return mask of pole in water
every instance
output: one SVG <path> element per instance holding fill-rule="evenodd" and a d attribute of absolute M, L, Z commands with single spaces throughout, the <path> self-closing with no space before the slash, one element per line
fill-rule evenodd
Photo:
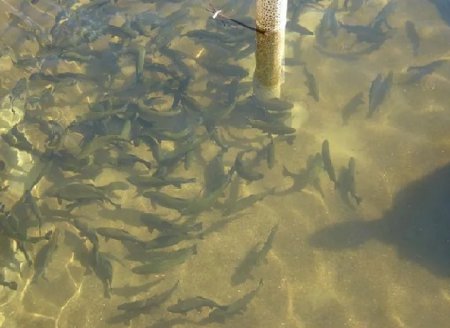
<path fill-rule="evenodd" d="M 263 34 L 258 33 L 256 36 L 257 40 L 256 57 L 256 67 L 254 77 L 254 91 L 256 96 L 263 99 L 268 99 L 276 97 L 280 97 L 281 89 L 280 87 L 283 80 L 283 67 L 285 31 L 287 11 L 287 0 L 256 0 L 256 28 L 266 32 Z"/>

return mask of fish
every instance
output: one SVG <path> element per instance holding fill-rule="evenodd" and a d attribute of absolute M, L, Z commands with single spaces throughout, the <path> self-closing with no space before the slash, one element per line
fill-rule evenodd
<path fill-rule="evenodd" d="M 80 160 L 88 157 L 94 154 L 97 150 L 102 149 L 109 148 L 117 144 L 128 143 L 129 141 L 125 139 L 120 136 L 110 134 L 112 135 L 97 136 L 83 145 L 80 151 L 77 155 L 77 158 Z"/>
<path fill-rule="evenodd" d="M 338 1 L 334 0 L 328 7 L 325 11 L 317 28 L 315 33 L 317 42 L 322 46 L 326 47 L 330 36 L 336 37 L 338 34 L 339 25 L 336 18 L 336 12 L 338 8 Z"/>
<path fill-rule="evenodd" d="M 140 285 L 131 285 L 127 284 L 121 287 L 115 287 L 111 290 L 113 294 L 123 297 L 125 297 L 129 298 L 139 293 L 146 292 L 150 289 L 159 284 L 164 278 L 159 278 L 153 281 L 150 281 Z"/>
<path fill-rule="evenodd" d="M 274 194 L 275 194 L 275 188 L 271 188 L 271 189 L 255 194 L 250 195 L 239 199 L 235 200 L 235 202 L 229 204 L 227 203 L 222 213 L 226 216 L 239 212 L 245 209 L 262 200 L 269 195 Z"/>
<path fill-rule="evenodd" d="M 209 209 L 216 203 L 218 198 L 222 195 L 227 187 L 231 181 L 234 170 L 230 169 L 225 179 L 220 186 L 219 186 L 214 190 L 204 195 L 200 198 L 196 198 L 192 200 L 186 208 L 180 212 L 184 215 L 197 215 L 204 211 Z"/>
<path fill-rule="evenodd" d="M 121 241 L 129 241 L 134 243 L 143 244 L 144 242 L 136 237 L 132 235 L 128 232 L 126 230 L 108 227 L 101 227 L 95 229 L 98 234 L 102 235 L 105 239 L 107 242 L 109 239 L 113 239 Z"/>
<path fill-rule="evenodd" d="M 208 317 L 204 319 L 199 323 L 203 324 L 207 324 L 212 322 L 216 322 L 223 323 L 229 318 L 234 316 L 237 314 L 242 314 L 246 310 L 248 305 L 258 293 L 260 289 L 263 285 L 263 281 L 262 278 L 256 288 L 230 304 L 220 308 L 216 308 L 211 312 L 210 312 Z"/>
<path fill-rule="evenodd" d="M 420 38 L 415 27 L 414 23 L 410 21 L 406 21 L 405 24 L 405 29 L 406 35 L 409 40 L 411 44 L 412 50 L 414 56 L 417 56 L 420 46 Z"/>
<path fill-rule="evenodd" d="M 195 149 L 204 141 L 208 139 L 208 135 L 204 133 L 204 135 L 193 138 L 189 138 L 173 151 L 169 153 L 165 154 L 161 154 L 160 159 L 159 157 L 158 164 L 161 166 L 169 166 L 174 164 L 181 160 L 187 153 Z"/>
<path fill-rule="evenodd" d="M 316 153 L 315 155 L 311 155 L 309 156 L 306 164 L 306 168 L 302 169 L 299 173 L 295 173 L 290 171 L 283 165 L 283 175 L 289 177 L 293 179 L 293 185 L 286 190 L 275 193 L 278 195 L 284 195 L 293 192 L 301 191 L 304 188 L 310 185 L 320 193 L 323 198 L 324 194 L 320 185 L 320 177 L 319 175 L 324 169 L 322 157 L 320 153 Z"/>
<path fill-rule="evenodd" d="M 137 163 L 139 163 L 143 164 L 146 168 L 151 169 L 152 167 L 152 163 L 132 154 L 124 153 L 120 152 L 115 159 L 115 161 L 109 162 L 108 162 L 111 166 L 115 167 L 120 166 L 132 166 Z"/>
<path fill-rule="evenodd" d="M 59 239 L 60 237 L 60 233 L 59 229 L 55 229 L 52 234 L 50 239 L 39 251 L 36 256 L 34 264 L 34 274 L 32 280 L 33 282 L 37 282 L 41 278 L 47 281 L 46 272 L 48 266 L 52 260 L 54 254 L 58 246 Z"/>
<path fill-rule="evenodd" d="M 108 202 L 117 207 L 121 206 L 112 201 L 107 195 L 107 191 L 111 190 L 114 185 L 110 184 L 105 186 L 97 187 L 92 184 L 85 184 L 76 182 L 72 182 L 66 184 L 59 187 L 54 186 L 48 189 L 45 194 L 48 196 L 57 198 L 60 203 L 62 199 L 63 200 L 75 202 L 74 204 L 79 203 L 93 202 L 97 201 Z M 119 187 L 123 187 L 120 183 Z"/>
<path fill-rule="evenodd" d="M 24 193 L 23 198 L 24 196 L 24 202 L 28 204 L 30 207 L 33 213 L 38 220 L 39 235 L 41 236 L 42 235 L 41 230 L 42 226 L 43 218 L 42 214 L 37 204 L 35 199 L 32 194 L 30 190 L 25 190 Z"/>
<path fill-rule="evenodd" d="M 271 249 L 276 233 L 278 229 L 278 225 L 275 225 L 271 230 L 265 242 L 261 245 L 257 244 L 251 248 L 244 258 L 236 268 L 231 278 L 231 284 L 234 285 L 242 284 L 247 280 L 252 277 L 251 272 L 254 268 L 262 263 L 265 259 L 269 250 Z"/>
<path fill-rule="evenodd" d="M 234 77 L 235 78 L 243 79 L 248 75 L 248 71 L 240 66 L 226 63 L 226 62 L 209 61 L 203 60 L 196 60 L 200 65 L 207 70 L 209 74 L 216 74 L 223 77 L 230 78 Z"/>
<path fill-rule="evenodd" d="M 197 254 L 197 245 L 192 245 L 194 246 L 176 250 L 178 251 L 160 253 L 158 257 L 151 254 L 148 255 L 149 260 L 147 263 L 133 267 L 132 267 L 131 271 L 136 274 L 144 275 L 162 273 L 182 264 L 191 256 Z"/>
<path fill-rule="evenodd" d="M 337 188 L 338 184 L 336 177 L 334 166 L 333 166 L 330 153 L 329 144 L 328 140 L 324 140 L 322 144 L 322 157 L 324 168 L 328 175 L 331 181 L 335 184 L 335 188 Z"/>
<path fill-rule="evenodd" d="M 204 307 L 209 307 L 210 309 L 217 308 L 225 308 L 225 306 L 220 305 L 216 302 L 210 299 L 200 296 L 195 296 L 197 297 L 192 297 L 184 299 L 178 299 L 178 302 L 168 307 L 167 310 L 172 313 L 186 314 L 188 312 L 194 310 L 199 310 Z"/>
<path fill-rule="evenodd" d="M 202 238 L 202 234 L 179 233 L 168 233 L 166 234 L 162 234 L 155 238 L 146 242 L 145 243 L 144 248 L 147 249 L 151 249 L 162 248 L 170 246 L 177 244 L 182 241 L 187 240 L 199 238 Z"/>
<path fill-rule="evenodd" d="M 113 274 L 113 267 L 111 263 L 105 254 L 99 251 L 98 247 L 95 244 L 92 251 L 93 259 L 93 267 L 94 271 L 98 278 L 102 281 L 104 288 L 104 295 L 106 298 L 110 298 L 111 294 Z"/>
<path fill-rule="evenodd" d="M 210 193 L 208 192 L 213 192 L 219 188 L 224 182 L 227 178 L 225 171 L 223 160 L 223 156 L 224 152 L 220 151 L 206 166 L 204 170 L 205 192 Z"/>
<path fill-rule="evenodd" d="M 407 72 L 405 81 L 403 82 L 406 84 L 418 83 L 421 79 L 427 75 L 432 74 L 433 72 L 444 64 L 448 62 L 448 60 L 446 59 L 440 59 L 431 62 L 427 64 L 420 66 L 411 66 L 407 68 Z"/>
<path fill-rule="evenodd" d="M 141 46 L 139 47 L 138 47 L 136 55 L 136 66 L 135 70 L 136 74 L 136 83 L 141 83 L 143 82 L 144 64 L 146 54 L 146 50 L 145 47 Z"/>
<path fill-rule="evenodd" d="M 248 119 L 248 123 L 251 127 L 256 128 L 266 133 L 270 134 L 283 135 L 292 134 L 296 132 L 296 129 L 279 123 L 271 124 L 271 123 L 259 120 Z"/>
<path fill-rule="evenodd" d="M 89 225 L 81 221 L 77 218 L 75 218 L 70 222 L 80 231 L 80 235 L 83 237 L 87 237 L 89 241 L 93 244 L 94 248 L 99 246 L 99 241 L 95 230 L 90 228 Z"/>
<path fill-rule="evenodd" d="M 123 303 L 117 306 L 118 310 L 130 312 L 134 313 L 136 317 L 142 313 L 147 312 L 153 308 L 158 306 L 168 300 L 173 293 L 178 287 L 180 281 L 177 281 L 174 286 L 161 293 L 146 299 L 137 300 L 132 302 Z"/>
<path fill-rule="evenodd" d="M 392 27 L 388 24 L 387 19 L 388 17 L 392 12 L 395 8 L 397 1 L 395 0 L 390 0 L 377 14 L 370 24 L 375 30 L 381 30 L 381 27 L 383 23 L 388 29 L 392 29 Z"/>
<path fill-rule="evenodd" d="M 143 175 L 138 175 L 134 176 L 131 176 L 127 178 L 128 181 L 140 189 L 153 188 L 158 188 L 171 185 L 181 189 L 182 184 L 187 184 L 196 182 L 196 178 L 171 177 L 167 176 L 168 177 L 162 177 Z"/>
<path fill-rule="evenodd" d="M 350 200 L 349 196 L 351 196 L 358 206 L 361 203 L 362 199 L 361 197 L 357 195 L 355 187 L 355 169 L 356 165 L 355 158 L 351 157 L 348 163 L 348 167 L 343 169 L 339 177 L 339 190 L 342 198 L 348 206 L 353 206 Z"/>
<path fill-rule="evenodd" d="M 350 25 L 344 24 L 340 22 L 339 24 L 347 33 L 354 34 L 356 38 L 356 42 L 363 42 L 376 45 L 381 45 L 388 38 L 389 34 L 379 29 L 375 29 L 373 26 L 361 25 Z"/>
<path fill-rule="evenodd" d="M 364 102 L 363 98 L 364 96 L 363 92 L 360 92 L 350 99 L 348 103 L 346 104 L 342 110 L 342 116 L 343 124 L 347 124 L 350 117 L 354 114 L 355 114 L 358 109 Z"/>
<path fill-rule="evenodd" d="M 141 222 L 148 227 L 149 231 L 155 229 L 162 233 L 169 234 L 183 234 L 194 231 L 199 231 L 202 227 L 202 223 L 196 223 L 192 224 L 188 222 L 184 223 L 177 223 L 161 218 L 159 215 L 151 213 L 141 213 L 140 218 Z"/>
<path fill-rule="evenodd" d="M 185 198 L 182 198 L 171 196 L 167 194 L 155 191 L 148 190 L 148 191 L 143 192 L 142 196 L 150 199 L 152 203 L 156 203 L 161 206 L 169 208 L 174 209 L 180 212 L 187 208 L 189 205 L 190 200 Z"/>
<path fill-rule="evenodd" d="M 241 151 L 236 157 L 235 162 L 233 167 L 234 169 L 240 177 L 248 181 L 256 181 L 261 179 L 265 176 L 261 173 L 256 171 L 251 170 L 243 161 L 243 157 L 245 153 L 245 151 Z"/>
<path fill-rule="evenodd" d="M 379 108 L 388 94 L 392 86 L 393 80 L 393 73 L 391 72 L 383 79 L 382 74 L 378 74 L 372 82 L 369 92 L 369 111 L 367 115 L 368 118 L 372 117 L 373 115 Z"/>
<path fill-rule="evenodd" d="M 304 66 L 303 68 L 306 79 L 306 85 L 309 91 L 308 94 L 309 95 L 317 102 L 319 101 L 319 90 L 317 84 L 317 82 L 313 74 Z"/>

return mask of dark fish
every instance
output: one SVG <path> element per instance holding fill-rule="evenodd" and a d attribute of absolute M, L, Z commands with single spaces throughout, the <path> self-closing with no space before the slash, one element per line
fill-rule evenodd
<path fill-rule="evenodd" d="M 146 299 L 125 303 L 120 304 L 116 309 L 134 313 L 138 316 L 142 313 L 150 311 L 153 308 L 158 306 L 168 300 L 180 283 L 178 281 L 174 286 L 167 290 L 161 293 Z"/>
<path fill-rule="evenodd" d="M 262 263 L 265 259 L 268 252 L 271 248 L 276 233 L 278 229 L 278 225 L 275 225 L 271 230 L 266 240 L 262 245 L 258 244 L 251 248 L 245 257 L 236 269 L 231 278 L 232 285 L 236 285 L 244 283 L 247 279 L 252 278 L 251 272 L 254 268 Z"/>
<path fill-rule="evenodd" d="M 248 123 L 251 127 L 256 128 L 264 132 L 271 134 L 281 135 L 292 134 L 296 132 L 296 128 L 289 127 L 280 123 L 272 123 L 259 120 L 248 119 Z"/>
<path fill-rule="evenodd" d="M 358 109 L 363 103 L 364 105 L 363 95 L 364 97 L 363 92 L 361 92 L 356 95 L 346 104 L 342 110 L 342 119 L 344 124 L 347 124 L 350 118 Z"/>
<path fill-rule="evenodd" d="M 252 170 L 244 163 L 243 158 L 245 151 L 241 151 L 237 156 L 235 160 L 234 167 L 234 168 L 239 176 L 246 180 L 250 181 L 254 181 L 262 179 L 264 176 L 262 173 L 255 171 Z"/>
<path fill-rule="evenodd" d="M 308 90 L 309 90 L 308 95 L 312 96 L 318 103 L 319 100 L 319 91 L 316 80 L 313 74 L 308 71 L 305 65 L 304 68 L 304 72 L 306 79 L 306 83 Z"/>
<path fill-rule="evenodd" d="M 381 45 L 388 38 L 388 34 L 380 29 L 376 29 L 372 26 L 360 25 L 349 25 L 340 23 L 340 27 L 346 30 L 347 34 L 348 33 L 354 34 L 356 38 L 356 42 L 363 42 L 377 45 Z"/>
<path fill-rule="evenodd" d="M 350 200 L 349 195 L 353 198 L 357 205 L 361 204 L 362 198 L 357 195 L 355 187 L 355 158 L 351 157 L 348 163 L 348 167 L 343 169 L 339 177 L 339 190 L 342 198 L 348 206 L 353 206 Z"/>
<path fill-rule="evenodd" d="M 187 240 L 199 238 L 203 238 L 201 234 L 178 233 L 170 233 L 166 234 L 162 234 L 155 238 L 146 242 L 145 243 L 145 249 L 153 249 L 162 248 L 170 246 L 175 245 L 182 241 Z"/>
<path fill-rule="evenodd" d="M 334 0 L 328 7 L 324 12 L 324 13 L 315 34 L 316 34 L 316 39 L 319 44 L 326 47 L 328 40 L 328 38 L 332 37 L 336 37 L 338 33 L 339 25 L 336 18 L 336 11 L 338 7 L 338 3 L 337 0 Z"/>
<path fill-rule="evenodd" d="M 93 265 L 94 271 L 98 278 L 102 281 L 104 288 L 104 295 L 107 299 L 111 297 L 111 287 L 113 275 L 113 268 L 111 263 L 104 253 L 100 252 L 99 251 L 95 244 L 92 252 L 93 256 Z"/>
<path fill-rule="evenodd" d="M 196 178 L 192 178 L 172 177 L 169 176 L 165 177 L 160 177 L 144 175 L 137 175 L 135 176 L 130 176 L 127 180 L 134 185 L 139 188 L 158 188 L 166 186 L 172 185 L 180 189 L 183 184 L 196 182 Z"/>
<path fill-rule="evenodd" d="M 136 60 L 136 66 L 135 70 L 136 74 L 136 83 L 141 83 L 143 82 L 144 64 L 146 54 L 146 50 L 145 47 L 141 46 L 137 49 Z"/>
<path fill-rule="evenodd" d="M 218 198 L 223 195 L 225 190 L 231 181 L 232 176 L 234 171 L 231 168 L 225 179 L 220 186 L 217 187 L 214 191 L 204 194 L 201 198 L 197 198 L 193 199 L 187 207 L 180 212 L 185 215 L 192 215 L 194 216 L 199 214 L 204 211 L 209 209 L 216 203 Z"/>
<path fill-rule="evenodd" d="M 262 279 L 261 279 L 258 285 L 258 287 L 248 293 L 239 299 L 228 305 L 226 305 L 220 308 L 216 308 L 211 312 L 207 318 L 201 321 L 201 324 L 206 324 L 211 322 L 215 322 L 224 323 L 226 319 L 227 319 L 237 314 L 242 314 L 246 310 L 248 305 L 253 299 L 256 295 L 263 284 Z"/>
<path fill-rule="evenodd" d="M 323 192 L 320 183 L 320 173 L 324 170 L 322 157 L 320 153 L 316 153 L 313 157 L 313 155 L 309 156 L 307 161 L 306 168 L 299 171 L 299 173 L 294 173 L 290 171 L 285 167 L 283 167 L 283 175 L 293 178 L 293 183 L 291 187 L 284 191 L 278 192 L 277 191 L 277 195 L 282 195 L 287 194 L 291 192 L 295 192 L 300 191 L 304 188 L 310 185 L 315 189 L 323 196 Z"/>
<path fill-rule="evenodd" d="M 158 161 L 160 166 L 168 166 L 178 162 L 189 152 L 199 147 L 201 143 L 209 138 L 208 134 L 204 134 L 204 135 L 192 138 L 189 138 L 173 151 L 167 154 L 161 155 Z"/>
<path fill-rule="evenodd" d="M 335 183 L 335 188 L 337 188 L 338 184 L 333 164 L 332 163 L 329 146 L 329 144 L 328 140 L 324 140 L 322 144 L 322 158 L 324 166 L 324 168 L 326 171 L 331 181 Z"/>
<path fill-rule="evenodd" d="M 181 300 L 180 298 L 177 303 L 168 307 L 167 309 L 169 312 L 176 313 L 185 314 L 190 311 L 195 310 L 200 310 L 204 307 L 209 307 L 210 309 L 217 308 L 226 308 L 220 305 L 214 301 L 210 299 L 199 296 L 196 297 L 193 297 Z"/>
<path fill-rule="evenodd" d="M 58 243 L 60 232 L 57 228 L 52 234 L 50 240 L 41 248 L 36 256 L 34 266 L 35 272 L 33 278 L 33 282 L 37 282 L 39 278 L 43 278 L 44 280 L 48 280 L 46 276 L 46 271 L 48 266 L 51 261 L 54 254 L 58 246 Z"/>
<path fill-rule="evenodd" d="M 262 200 L 269 195 L 274 194 L 275 188 L 271 188 L 271 189 L 264 191 L 260 193 L 254 194 L 238 199 L 233 203 L 229 203 L 229 202 L 224 206 L 225 208 L 223 212 L 223 215 L 227 216 L 231 214 L 239 212 L 249 207 Z"/>
<path fill-rule="evenodd" d="M 193 224 L 189 223 L 177 223 L 164 219 L 157 215 L 152 213 L 143 213 L 140 217 L 141 222 L 148 227 L 149 231 L 155 229 L 162 233 L 167 234 L 184 234 L 189 232 L 201 230 L 201 223 Z"/>
<path fill-rule="evenodd" d="M 139 293 L 146 292 L 161 282 L 164 278 L 159 278 L 155 280 L 143 284 L 134 286 L 127 284 L 122 287 L 116 287 L 112 288 L 112 293 L 120 296 L 129 298 Z"/>
<path fill-rule="evenodd" d="M 25 190 L 23 197 L 24 198 L 24 202 L 26 203 L 30 206 L 31 210 L 35 216 L 38 220 L 39 235 L 41 236 L 42 235 L 41 230 L 43 219 L 41 212 L 37 204 L 35 199 L 29 190 Z"/>
<path fill-rule="evenodd" d="M 131 271 L 136 274 L 145 274 L 143 275 L 162 273 L 174 268 L 175 267 L 184 263 L 191 256 L 197 254 L 197 249 L 195 244 L 194 246 L 186 248 L 181 249 L 173 252 L 168 253 L 166 252 L 161 254 L 157 257 L 150 254 L 148 258 L 149 262 L 132 268 Z"/>
<path fill-rule="evenodd" d="M 99 241 L 96 233 L 94 229 L 92 229 L 85 223 L 76 218 L 71 221 L 71 223 L 80 231 L 80 235 L 83 237 L 87 237 L 94 247 L 98 247 L 99 243 Z"/>
<path fill-rule="evenodd" d="M 128 140 L 124 139 L 121 136 L 109 134 L 111 135 L 97 136 L 82 146 L 80 151 L 77 156 L 78 159 L 82 159 L 86 158 L 90 156 L 100 149 L 110 148 L 117 144 L 120 144 L 128 142 Z"/>
<path fill-rule="evenodd" d="M 371 25 L 375 30 L 381 30 L 381 27 L 383 23 L 388 29 L 392 29 L 392 27 L 388 24 L 387 19 L 388 17 L 392 12 L 395 8 L 396 4 L 396 0 L 390 0 L 377 14 L 375 18 L 372 20 Z"/>
<path fill-rule="evenodd" d="M 161 206 L 169 208 L 174 209 L 180 212 L 187 208 L 189 204 L 190 200 L 185 198 L 182 198 L 171 196 L 167 194 L 155 191 L 152 191 L 148 190 L 150 191 L 146 191 L 141 195 L 143 196 L 150 199 L 152 203 L 156 203 Z"/>
<path fill-rule="evenodd" d="M 235 41 L 231 36 L 220 33 L 208 31 L 206 30 L 192 30 L 180 36 L 186 36 L 194 39 L 210 41 L 214 43 L 218 42 L 219 43 L 224 43 L 224 44 L 236 42 Z"/>
<path fill-rule="evenodd" d="M 76 203 L 96 202 L 97 201 L 108 202 L 116 207 L 120 207 L 120 205 L 116 204 L 108 197 L 107 192 L 112 189 L 108 186 L 115 186 L 110 184 L 110 185 L 99 187 L 97 187 L 92 184 L 86 184 L 75 182 L 71 182 L 73 183 L 68 183 L 60 187 L 52 187 L 46 191 L 46 195 L 52 197 L 56 197 L 59 201 L 63 200 L 72 201 Z"/>
<path fill-rule="evenodd" d="M 225 152 L 221 151 L 209 162 L 204 170 L 205 192 L 212 192 L 216 190 L 224 183 L 227 178 L 225 171 L 223 160 L 223 153 Z"/>
<path fill-rule="evenodd" d="M 410 21 L 406 21 L 405 24 L 405 29 L 406 35 L 408 38 L 411 44 L 414 57 L 418 55 L 418 53 L 420 45 L 420 38 L 416 30 L 414 23 Z"/>
<path fill-rule="evenodd" d="M 198 60 L 198 63 L 208 71 L 208 73 L 216 74 L 220 76 L 227 77 L 233 77 L 242 79 L 246 77 L 248 74 L 247 70 L 237 65 L 229 64 L 225 62 L 210 61 L 202 60 Z"/>
<path fill-rule="evenodd" d="M 390 72 L 387 77 L 383 79 L 382 74 L 378 74 L 372 82 L 369 92 L 369 111 L 367 117 L 370 118 L 377 111 L 384 100 L 388 94 L 391 88 L 393 80 L 393 74 L 394 73 Z"/>
<path fill-rule="evenodd" d="M 143 242 L 143 241 L 132 235 L 128 232 L 126 230 L 108 227 L 102 227 L 96 229 L 96 232 L 104 237 L 107 242 L 109 239 L 113 239 L 121 241 L 128 241 L 140 244 L 144 243 Z"/>
<path fill-rule="evenodd" d="M 447 59 L 439 59 L 441 60 L 436 60 L 432 62 L 422 66 L 412 66 L 408 67 L 407 72 L 406 80 L 404 83 L 408 84 L 411 83 L 417 83 L 425 76 L 431 74 L 437 69 L 445 63 L 449 62 L 448 61 Z"/>

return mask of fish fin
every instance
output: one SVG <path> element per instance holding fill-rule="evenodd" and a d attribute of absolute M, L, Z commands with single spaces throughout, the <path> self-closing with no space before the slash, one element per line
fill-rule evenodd
<path fill-rule="evenodd" d="M 290 171 L 283 165 L 283 173 L 282 171 L 283 176 L 287 176 L 291 177 L 295 174 Z"/>

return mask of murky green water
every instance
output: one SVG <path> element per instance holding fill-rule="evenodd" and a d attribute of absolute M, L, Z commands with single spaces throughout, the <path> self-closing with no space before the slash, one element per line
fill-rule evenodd
<path fill-rule="evenodd" d="M 256 50 L 256 32 L 212 19 L 201 1 L 39 1 L 33 5 L 27 1 L 0 0 L 0 123 L 1 195 L 0 256 L 3 277 L 0 292 L 0 327 L 6 327 L 271 327 L 446 327 L 450 325 L 450 119 L 448 106 L 450 85 L 448 1 L 310 1 L 290 1 L 285 42 L 285 65 L 279 100 L 262 101 L 253 96 Z M 214 2 L 228 16 L 252 25 L 255 12 L 253 1 Z M 197 296 L 207 297 L 209 306 L 183 314 L 170 312 L 177 301 Z M 328 143 L 337 183 L 326 164 L 325 139 Z M 111 289 L 107 283 L 112 271 Z M 120 234 L 105 239 L 105 234 Z"/>

